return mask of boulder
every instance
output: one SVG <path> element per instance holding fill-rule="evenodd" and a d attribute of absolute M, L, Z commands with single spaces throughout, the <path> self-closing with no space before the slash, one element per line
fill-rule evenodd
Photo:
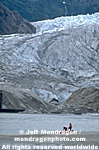
<path fill-rule="evenodd" d="M 49 103 L 53 104 L 54 105 L 59 105 L 59 101 L 57 99 L 53 98 Z"/>
<path fill-rule="evenodd" d="M 83 114 L 82 113 L 80 109 L 75 109 L 74 112 L 74 114 L 79 115 Z"/>

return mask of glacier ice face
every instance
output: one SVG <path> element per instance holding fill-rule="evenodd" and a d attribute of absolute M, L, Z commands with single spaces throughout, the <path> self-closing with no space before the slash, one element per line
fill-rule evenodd
<path fill-rule="evenodd" d="M 50 20 L 52 19 L 48 20 L 47 20 L 35 22 L 31 23 L 36 26 L 37 32 L 42 33 L 42 32 L 46 33 L 50 33 L 54 31 L 58 31 L 70 29 L 71 31 L 71 29 L 79 26 L 83 26 L 81 25 L 85 26 L 97 23 L 99 23 L 99 13 L 94 13 L 96 14 L 88 15 L 90 14 L 84 15 L 73 16 L 61 17 L 57 18 Z"/>
<path fill-rule="evenodd" d="M 33 91 L 40 97 L 44 99 L 49 101 L 53 98 L 57 98 L 59 101 L 63 101 L 69 97 L 74 91 L 82 87 L 90 86 L 94 86 L 99 87 L 99 13 L 89 15 L 81 15 L 77 16 L 65 17 L 56 18 L 52 20 L 47 20 L 31 23 L 36 26 L 37 30 L 37 34 L 25 34 L 3 35 L 0 36 L 0 82 L 6 82 L 14 84 L 17 86 L 31 89 Z"/>

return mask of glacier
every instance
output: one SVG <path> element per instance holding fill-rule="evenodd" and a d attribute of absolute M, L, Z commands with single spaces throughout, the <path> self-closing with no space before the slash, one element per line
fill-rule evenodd
<path fill-rule="evenodd" d="M 55 98 L 62 102 L 69 98 L 72 93 L 78 89 L 85 87 L 93 86 L 99 88 L 99 12 L 91 15 L 87 14 L 88 15 L 69 16 L 56 18 L 51 20 L 46 20 L 35 22 L 31 22 L 36 28 L 36 34 L 20 34 L 4 35 L 0 35 L 0 85 L 12 84 L 13 85 L 20 88 L 28 89 L 36 94 L 40 98 L 49 102 L 53 98 Z"/>

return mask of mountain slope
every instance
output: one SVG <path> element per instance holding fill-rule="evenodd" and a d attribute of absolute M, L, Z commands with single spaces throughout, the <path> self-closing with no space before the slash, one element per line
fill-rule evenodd
<path fill-rule="evenodd" d="M 5 5 L 11 10 L 15 10 L 20 13 L 21 16 L 26 19 L 30 21 L 35 21 L 49 19 L 57 17 L 64 16 L 65 14 L 65 7 L 63 3 L 63 0 L 31 0 L 21 0 L 23 1 L 17 0 L 0 0 L 0 2 L 1 2 Z M 97 0 L 89 0 L 91 1 L 85 0 L 66 0 L 67 15 L 70 16 L 70 15 L 87 14 L 91 14 L 99 11 L 99 1 Z"/>
<path fill-rule="evenodd" d="M 93 110 L 98 112 L 99 110 L 99 89 L 98 89 L 94 87 L 91 87 L 87 88 L 83 88 L 78 90 L 73 93 L 65 103 L 67 105 L 68 103 L 69 107 L 73 107 L 74 111 L 74 113 L 76 109 L 80 109 L 80 112 L 84 112 L 85 111 L 87 112 L 88 110 L 87 111 L 85 110 L 88 109 L 90 110 L 88 111 L 93 111 Z"/>
<path fill-rule="evenodd" d="M 10 84 L 5 84 L 3 85 L 4 84 L 0 85 L 0 91 L 2 91 L 2 108 L 11 109 L 23 109 L 26 111 L 24 112 L 33 113 L 45 113 L 49 112 L 54 109 L 54 106 L 43 100 L 38 97 L 33 91 L 31 93 L 31 90 L 27 89 L 23 89 Z"/>
<path fill-rule="evenodd" d="M 23 33 L 36 33 L 36 30 L 34 26 L 30 24 L 27 20 L 23 19 L 16 11 L 11 11 L 1 3 L 0 4 L 0 34 L 8 34 Z"/>

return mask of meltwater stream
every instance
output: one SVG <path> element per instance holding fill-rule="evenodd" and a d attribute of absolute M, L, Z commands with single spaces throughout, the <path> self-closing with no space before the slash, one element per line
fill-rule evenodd
<path fill-rule="evenodd" d="M 0 116 L 0 134 L 19 134 L 20 129 L 21 130 L 24 130 L 25 133 L 28 130 L 37 130 L 39 131 L 44 130 L 48 130 L 52 131 L 59 130 L 59 131 L 63 129 L 63 126 L 68 126 L 70 122 L 73 124 L 73 129 L 77 131 L 78 132 L 99 132 L 99 114 L 84 114 L 80 115 L 62 114 L 27 114 L 19 114 L 5 113 L 1 113 Z"/>

